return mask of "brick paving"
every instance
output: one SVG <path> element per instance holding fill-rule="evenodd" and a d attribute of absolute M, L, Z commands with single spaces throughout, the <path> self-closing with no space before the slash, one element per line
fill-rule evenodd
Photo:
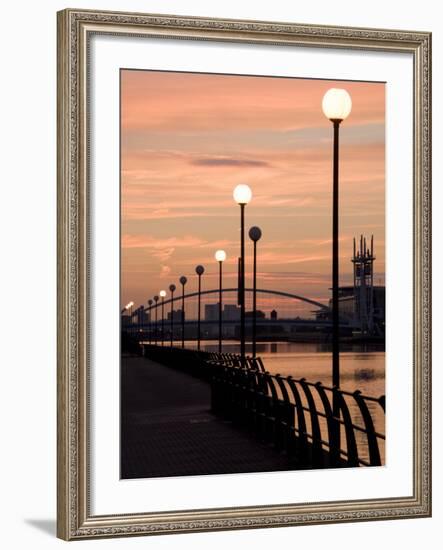
<path fill-rule="evenodd" d="M 210 409 L 210 387 L 208 383 L 141 357 L 123 357 L 121 379 L 122 422 L 121 427 L 121 475 L 122 479 L 137 478 L 273 471 L 289 470 L 294 468 L 287 456 L 256 440 L 254 436 L 211 414 Z"/>

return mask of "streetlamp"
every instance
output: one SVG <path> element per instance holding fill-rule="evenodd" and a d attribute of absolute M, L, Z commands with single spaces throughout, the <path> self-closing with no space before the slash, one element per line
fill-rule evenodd
<path fill-rule="evenodd" d="M 132 326 L 132 308 L 135 302 L 131 301 L 129 303 L 125 305 L 123 309 L 121 311 L 121 315 L 123 315 L 127 310 L 129 313 L 129 322 L 126 324 L 129 325 L 129 332 L 131 332 Z"/>
<path fill-rule="evenodd" d="M 134 304 L 134 302 L 132 301 L 130 302 L 122 309 L 121 314 L 122 314 L 126 311 L 130 309 Z"/>
<path fill-rule="evenodd" d="M 171 317 L 170 322 L 170 327 L 171 333 L 170 338 L 170 342 L 171 348 L 173 345 L 173 328 L 174 324 L 173 319 L 173 313 L 174 313 L 173 309 L 174 293 L 176 289 L 176 285 L 172 284 L 168 287 L 171 293 L 171 304 L 170 313 Z"/>
<path fill-rule="evenodd" d="M 256 355 L 256 312 L 257 308 L 256 301 L 257 287 L 256 283 L 257 267 L 257 241 L 261 239 L 262 233 L 260 228 L 256 226 L 252 226 L 249 231 L 249 236 L 253 243 L 253 313 L 252 336 L 252 354 L 255 359 Z"/>
<path fill-rule="evenodd" d="M 187 282 L 187 278 L 185 276 L 181 276 L 179 280 L 181 285 L 182 285 L 182 298 L 181 303 L 182 301 L 181 310 L 181 336 L 182 342 L 181 347 L 184 348 L 184 341 L 185 331 L 184 327 L 185 319 L 184 300 L 184 296 L 185 286 Z"/>
<path fill-rule="evenodd" d="M 215 258 L 219 264 L 219 343 L 218 350 L 220 354 L 222 351 L 222 265 L 226 258 L 226 252 L 223 250 L 217 250 L 215 254 Z"/>
<path fill-rule="evenodd" d="M 196 272 L 198 276 L 198 318 L 197 331 L 198 335 L 197 348 L 199 352 L 200 350 L 200 340 L 201 310 L 201 277 L 204 272 L 204 267 L 201 265 L 197 265 L 195 269 Z"/>
<path fill-rule="evenodd" d="M 341 122 L 347 118 L 351 111 L 352 103 L 350 96 L 346 90 L 342 89 L 332 88 L 326 92 L 323 98 L 322 105 L 323 111 L 325 115 L 333 124 L 333 212 L 332 235 L 332 323 L 333 327 L 332 342 L 333 346 L 332 353 L 332 378 L 333 386 L 340 387 L 339 344 L 339 238 L 339 217 L 338 213 L 339 207 L 339 127 Z"/>
<path fill-rule="evenodd" d="M 155 329 L 154 333 L 155 345 L 157 345 L 158 327 L 158 304 L 159 296 L 155 295 L 157 296 L 154 296 L 155 306 Z"/>
<path fill-rule="evenodd" d="M 332 88 L 323 96 L 322 107 L 325 116 L 333 123 L 333 199 L 332 244 L 332 384 L 334 388 L 340 387 L 339 312 L 339 125 L 351 113 L 352 102 L 347 90 Z M 337 420 L 334 424 L 333 438 L 335 442 L 333 450 L 335 455 L 339 454 L 340 440 L 340 426 Z M 340 414 L 340 408 L 337 393 L 333 393 L 333 417 L 338 420 Z"/>
<path fill-rule="evenodd" d="M 240 248 L 240 263 L 239 286 L 239 293 L 238 300 L 241 308 L 240 323 L 240 353 L 243 366 L 245 363 L 245 260 L 244 215 L 245 207 L 250 201 L 252 197 L 252 192 L 248 185 L 240 184 L 235 187 L 233 194 L 233 198 L 240 207 L 240 227 L 241 231 Z"/>
<path fill-rule="evenodd" d="M 166 295 L 166 291 L 162 290 L 159 293 L 160 297 L 162 298 L 161 307 L 162 321 L 161 319 L 162 341 L 162 347 L 164 344 L 164 299 Z"/>
<path fill-rule="evenodd" d="M 149 310 L 149 342 L 150 346 L 152 342 L 152 313 L 151 313 L 153 301 L 154 300 L 150 299 L 148 300 Z"/>
<path fill-rule="evenodd" d="M 129 304 L 129 309 L 130 323 L 131 333 L 135 332 L 134 331 L 133 326 L 133 310 L 134 302 L 131 301 Z"/>

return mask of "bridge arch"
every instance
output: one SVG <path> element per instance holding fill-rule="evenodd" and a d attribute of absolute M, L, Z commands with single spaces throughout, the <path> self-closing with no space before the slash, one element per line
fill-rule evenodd
<path fill-rule="evenodd" d="M 307 303 L 329 312 L 329 306 L 319 302 L 303 296 L 291 293 L 281 291 L 266 289 L 257 289 L 257 293 L 269 294 L 281 296 L 290 298 Z M 220 289 L 212 289 L 210 290 L 205 290 L 201 291 L 200 295 L 218 294 Z M 180 293 L 173 299 L 164 300 L 163 305 L 170 304 L 172 301 L 177 302 L 183 298 Z M 149 311 L 158 307 L 161 307 L 162 302 L 158 300 L 157 304 L 154 304 L 150 307 L 144 308 L 144 311 Z M 238 288 L 224 288 L 221 292 L 238 292 Z M 198 292 L 192 292 L 194 293 L 185 294 L 184 299 L 190 298 L 198 296 Z M 245 288 L 245 292 L 253 292 L 253 288 Z"/>

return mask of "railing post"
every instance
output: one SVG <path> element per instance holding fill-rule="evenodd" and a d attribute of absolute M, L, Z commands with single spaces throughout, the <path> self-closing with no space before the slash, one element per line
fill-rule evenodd
<path fill-rule="evenodd" d="M 354 399 L 359 407 L 365 426 L 367 438 L 370 464 L 372 466 L 380 466 L 381 464 L 380 454 L 377 439 L 371 414 L 365 401 L 361 395 L 361 392 L 358 390 L 353 393 Z"/>

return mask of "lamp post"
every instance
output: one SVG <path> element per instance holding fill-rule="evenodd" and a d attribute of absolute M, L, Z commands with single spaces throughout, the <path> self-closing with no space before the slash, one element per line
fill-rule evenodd
<path fill-rule="evenodd" d="M 125 312 L 126 311 L 130 311 L 135 302 L 132 301 L 130 302 L 124 306 L 125 307 L 121 310 L 121 314 L 122 316 Z"/>
<path fill-rule="evenodd" d="M 196 272 L 198 276 L 198 315 L 197 334 L 198 338 L 197 343 L 197 348 L 199 352 L 200 350 L 200 340 L 201 336 L 200 332 L 201 322 L 201 277 L 204 272 L 204 267 L 201 265 L 197 265 L 195 269 Z"/>
<path fill-rule="evenodd" d="M 151 314 L 153 301 L 154 300 L 150 299 L 148 300 L 149 310 L 149 342 L 150 346 L 152 342 L 152 312 Z"/>
<path fill-rule="evenodd" d="M 128 310 L 129 314 L 129 318 L 130 320 L 129 322 L 130 326 L 130 330 L 132 334 L 133 328 L 133 308 L 134 302 L 130 302 L 129 305 Z"/>
<path fill-rule="evenodd" d="M 122 314 L 126 311 L 130 309 L 134 304 L 134 302 L 130 301 L 132 302 L 130 302 L 122 309 L 121 314 Z"/>
<path fill-rule="evenodd" d="M 184 296 L 185 286 L 187 282 L 187 278 L 185 276 L 181 276 L 179 281 L 182 286 L 181 315 L 181 347 L 184 348 L 184 344 L 185 330 L 184 326 L 185 320 L 184 299 Z"/>
<path fill-rule="evenodd" d="M 256 301 L 257 289 L 256 281 L 257 269 L 257 241 L 261 239 L 262 233 L 260 228 L 256 226 L 252 226 L 249 231 L 249 236 L 253 243 L 253 313 L 252 336 L 252 354 L 255 359 L 256 355 L 256 331 L 257 305 Z"/>
<path fill-rule="evenodd" d="M 333 345 L 332 356 L 333 360 L 332 377 L 333 386 L 340 387 L 339 342 L 339 238 L 339 131 L 340 123 L 349 116 L 352 106 L 352 101 L 347 91 L 343 89 L 332 88 L 326 92 L 323 98 L 322 105 L 323 111 L 325 115 L 333 124 L 333 206 L 332 239 L 332 314 L 333 336 L 332 341 Z"/>
<path fill-rule="evenodd" d="M 173 319 L 174 315 L 173 316 L 174 310 L 173 312 L 174 293 L 176 289 L 176 285 L 172 284 L 168 287 L 171 293 L 171 304 L 170 313 L 171 317 L 170 322 L 170 332 L 171 330 L 170 339 L 170 345 L 172 348 L 173 344 L 173 331 L 174 323 Z"/>
<path fill-rule="evenodd" d="M 155 308 L 155 322 L 154 339 L 155 345 L 157 345 L 158 327 L 158 304 L 159 296 L 155 295 L 157 296 L 154 296 Z"/>
<path fill-rule="evenodd" d="M 219 339 L 218 350 L 220 354 L 222 351 L 222 265 L 226 258 L 226 254 L 224 250 L 217 250 L 215 254 L 215 258 L 219 264 Z"/>
<path fill-rule="evenodd" d="M 131 300 L 129 303 L 125 305 L 123 309 L 121 311 L 121 315 L 123 315 L 127 310 L 129 313 L 129 323 L 126 324 L 129 325 L 128 331 L 131 332 L 132 318 L 132 307 L 134 304 L 133 300 L 132 302 Z"/>
<path fill-rule="evenodd" d="M 161 321 L 162 341 L 162 346 L 164 346 L 164 299 L 166 295 L 166 291 L 162 290 L 159 293 L 160 297 L 162 298 L 161 305 L 161 311 L 162 317 Z"/>
<path fill-rule="evenodd" d="M 240 353 L 243 366 L 245 363 L 245 246 L 244 227 L 245 207 L 250 201 L 252 197 L 252 192 L 248 185 L 240 184 L 235 187 L 233 194 L 234 199 L 240 207 L 240 228 L 241 232 L 240 241 L 240 262 L 239 285 L 239 304 L 241 309 L 240 316 Z"/>
<path fill-rule="evenodd" d="M 342 89 L 332 88 L 325 93 L 322 103 L 322 108 L 325 115 L 333 124 L 333 204 L 332 227 L 332 385 L 337 389 L 340 385 L 340 356 L 339 341 L 340 337 L 339 330 L 339 131 L 340 123 L 347 118 L 351 111 L 352 103 L 350 96 L 346 90 Z M 338 418 L 340 414 L 340 409 L 338 399 L 334 391 L 333 406 L 333 417 Z M 336 452 L 338 452 L 340 435 L 340 428 L 338 424 L 335 427 Z"/>

